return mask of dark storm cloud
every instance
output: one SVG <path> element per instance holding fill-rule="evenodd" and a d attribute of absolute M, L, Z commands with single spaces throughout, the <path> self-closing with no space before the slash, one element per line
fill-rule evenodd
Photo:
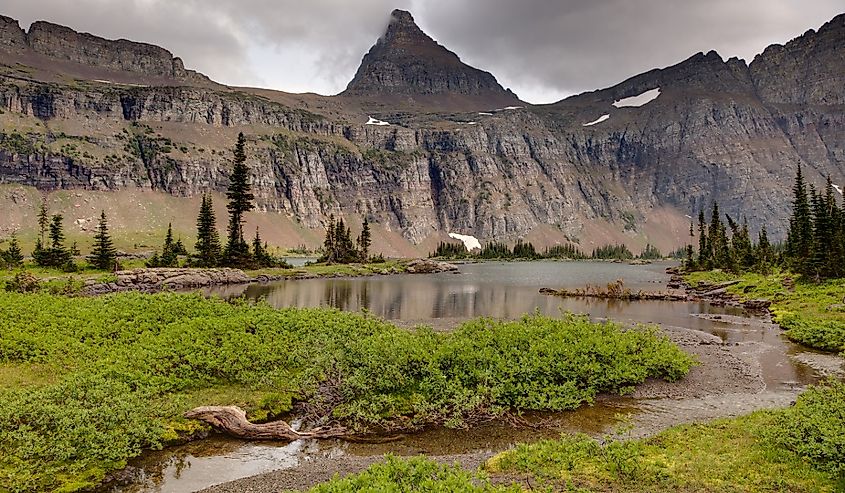
<path fill-rule="evenodd" d="M 490 71 L 528 101 L 548 101 L 576 92 L 608 86 L 645 70 L 673 64 L 697 52 L 715 49 L 724 57 L 739 56 L 748 60 L 770 43 L 783 42 L 820 25 L 844 9 L 841 0 L 714 0 L 697 2 L 672 0 L 566 0 L 311 0 L 306 2 L 281 0 L 75 0 L 6 0 L 0 10 L 27 23 L 42 18 L 108 37 L 122 37 L 163 45 L 185 60 L 185 64 L 228 84 L 267 86 L 283 90 L 334 93 L 344 88 L 364 54 L 384 29 L 392 8 L 410 9 L 423 29 L 471 64 Z"/>

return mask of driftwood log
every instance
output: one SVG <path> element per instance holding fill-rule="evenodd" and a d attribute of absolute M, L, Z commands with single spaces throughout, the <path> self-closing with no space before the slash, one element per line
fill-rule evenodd
<path fill-rule="evenodd" d="M 248 421 L 245 411 L 237 406 L 204 406 L 192 409 L 184 414 L 185 418 L 196 419 L 209 424 L 217 430 L 238 438 L 252 440 L 274 440 L 293 441 L 304 438 L 329 438 L 346 436 L 348 432 L 346 428 L 340 427 L 320 427 L 307 431 L 300 432 L 293 429 L 285 422 L 280 420 L 266 423 L 255 424 Z"/>

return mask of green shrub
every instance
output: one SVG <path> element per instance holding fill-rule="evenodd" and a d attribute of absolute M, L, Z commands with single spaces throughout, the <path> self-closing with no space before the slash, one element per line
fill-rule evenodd
<path fill-rule="evenodd" d="M 649 377 L 675 380 L 685 375 L 694 361 L 651 327 L 626 329 L 614 323 L 592 323 L 584 316 L 567 315 L 559 319 L 533 315 L 511 323 L 483 319 L 465 323 L 451 333 L 436 333 L 427 327 L 409 331 L 369 316 L 326 309 L 274 309 L 268 305 L 207 299 L 198 294 L 155 294 L 125 293 L 93 298 L 71 298 L 42 293 L 29 295 L 0 292 L 0 365 L 37 365 L 53 369 L 63 380 L 51 387 L 28 387 L 12 392 L 2 405 L 0 453 L 4 460 L 0 486 L 23 483 L 21 490 L 37 490 L 43 485 L 60 488 L 89 483 L 139 453 L 141 447 L 157 444 L 156 436 L 173 440 L 172 421 L 195 404 L 244 404 L 255 416 L 266 417 L 286 411 L 294 404 L 357 429 L 379 426 L 404 428 L 429 424 L 460 426 L 507 411 L 574 409 L 602 392 L 626 392 Z M 208 389 L 240 388 L 254 397 L 245 401 Z M 22 417 L 17 408 L 31 414 L 43 407 L 51 416 Z M 31 423 L 25 439 L 14 430 L 23 422 Z M 66 397 L 67 407 L 55 404 Z"/>
<path fill-rule="evenodd" d="M 831 379 L 821 385 L 810 388 L 800 395 L 795 404 L 781 412 L 767 436 L 775 443 L 808 459 L 818 468 L 845 478 L 845 382 Z"/>
<path fill-rule="evenodd" d="M 308 493 L 385 492 L 400 493 L 421 492 L 444 493 L 450 492 L 483 493 L 519 493 L 523 491 L 519 486 L 492 485 L 483 475 L 466 471 L 457 466 L 441 465 L 423 457 L 404 459 L 388 456 L 385 463 L 375 464 L 363 472 L 343 479 L 338 478 L 310 489 Z"/>

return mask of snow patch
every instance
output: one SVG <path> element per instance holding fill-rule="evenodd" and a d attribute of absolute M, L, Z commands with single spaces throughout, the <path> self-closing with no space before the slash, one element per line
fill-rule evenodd
<path fill-rule="evenodd" d="M 390 125 L 388 122 L 382 121 L 374 118 L 370 116 L 367 122 L 366 121 L 366 125 L 370 125 L 385 126 Z"/>
<path fill-rule="evenodd" d="M 475 249 L 481 249 L 481 245 L 479 240 L 475 237 L 470 235 L 464 235 L 456 233 L 450 233 L 447 235 L 451 238 L 459 240 L 463 242 L 468 251 Z"/>
<path fill-rule="evenodd" d="M 514 110 L 521 109 L 524 107 L 522 106 L 508 106 L 503 109 L 505 110 Z"/>
<path fill-rule="evenodd" d="M 479 112 L 478 115 L 488 116 L 492 116 L 494 114 L 490 112 Z"/>
<path fill-rule="evenodd" d="M 625 98 L 615 101 L 611 104 L 616 108 L 629 107 L 639 107 L 648 103 L 657 98 L 660 94 L 660 88 L 656 88 L 644 92 L 636 96 Z"/>
<path fill-rule="evenodd" d="M 843 188 L 835 184 L 832 184 L 833 188 L 837 190 L 840 194 L 841 195 L 843 195 Z"/>
<path fill-rule="evenodd" d="M 591 122 L 583 124 L 582 126 L 592 126 L 605 121 L 609 119 L 610 118 L 610 114 L 604 114 L 595 120 Z"/>

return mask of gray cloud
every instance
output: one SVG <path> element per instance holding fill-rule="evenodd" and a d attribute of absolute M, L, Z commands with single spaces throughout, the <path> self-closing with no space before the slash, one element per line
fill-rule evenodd
<path fill-rule="evenodd" d="M 409 8 L 423 29 L 471 64 L 490 71 L 529 102 L 544 102 L 582 91 L 605 87 L 646 70 L 673 64 L 697 52 L 714 49 L 723 55 L 750 59 L 770 43 L 783 42 L 819 26 L 843 10 L 841 0 L 767 0 L 688 2 L 669 0 L 570 0 L 310 0 L 306 2 L 282 0 L 83 0 L 5 0 L 1 13 L 18 18 L 26 25 L 35 20 L 48 20 L 107 37 L 121 37 L 162 45 L 184 59 L 187 66 L 199 70 L 226 84 L 263 86 L 298 92 L 309 90 L 326 94 L 342 91 L 363 56 L 384 28 L 392 8 Z"/>

